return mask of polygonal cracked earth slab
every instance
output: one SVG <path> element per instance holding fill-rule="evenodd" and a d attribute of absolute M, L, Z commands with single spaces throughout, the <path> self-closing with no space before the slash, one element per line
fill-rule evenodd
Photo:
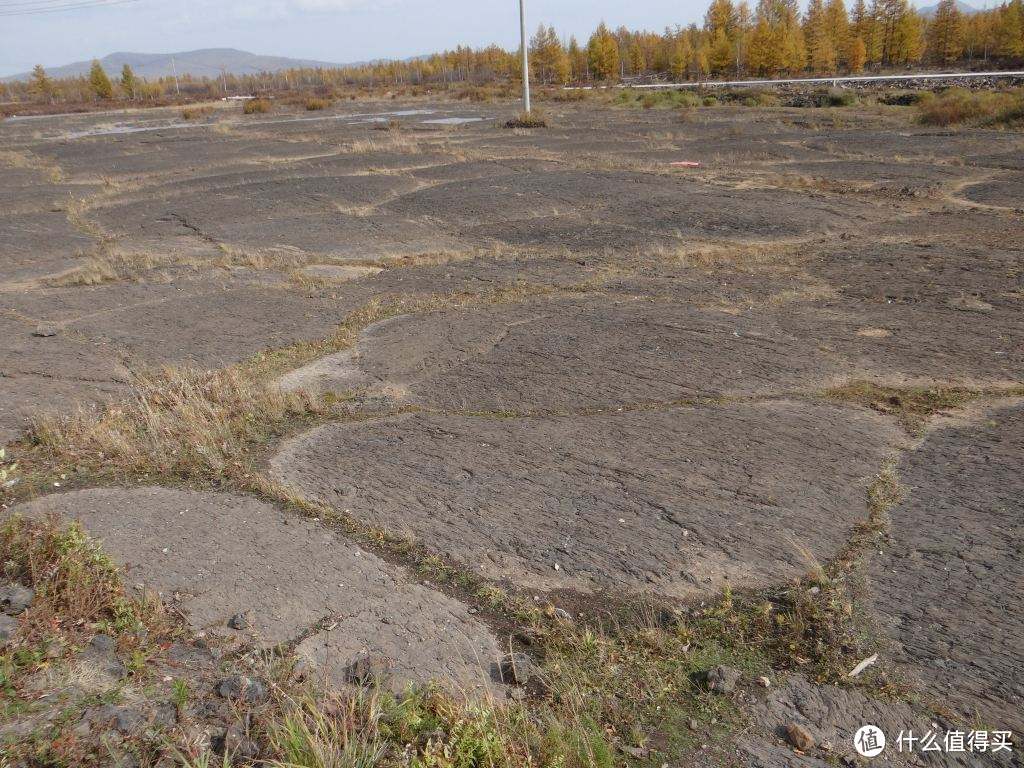
<path fill-rule="evenodd" d="M 417 414 L 353 424 L 339 423 L 317 428 L 287 443 L 272 460 L 273 474 L 300 492 L 335 506 L 371 524 L 406 533 L 491 578 L 505 578 L 536 588 L 653 588 L 665 594 L 682 596 L 719 590 L 727 579 L 733 585 L 755 585 L 800 575 L 841 548 L 855 523 L 865 517 L 865 493 L 871 477 L 901 438 L 882 418 L 862 410 L 791 402 L 544 418 L 499 418 Z"/>
<path fill-rule="evenodd" d="M 873 599 L 898 658 L 923 682 L 927 693 L 967 717 L 1020 733 L 1024 728 L 1024 621 L 1021 610 L 1024 594 L 1024 404 L 985 412 L 977 423 L 954 425 L 932 431 L 919 449 L 905 457 L 898 472 L 909 492 L 905 501 L 892 510 L 892 546 L 872 561 L 871 576 Z"/>
<path fill-rule="evenodd" d="M 990 181 L 967 187 L 963 192 L 963 197 L 970 201 L 990 205 L 1005 207 L 1019 210 L 1024 209 L 1024 173 L 1017 173 L 1004 176 Z"/>
<path fill-rule="evenodd" d="M 395 684 L 436 679 L 470 689 L 487 687 L 491 665 L 501 656 L 496 640 L 487 628 L 469 614 L 466 605 L 410 580 L 407 574 L 310 521 L 287 516 L 271 506 L 246 497 L 155 488 L 133 490 L 97 489 L 51 496 L 20 506 L 14 511 L 33 516 L 54 513 L 81 521 L 84 527 L 126 571 L 126 582 L 159 591 L 167 598 L 177 595 L 193 627 L 227 633 L 227 621 L 236 614 L 251 611 L 253 633 L 262 641 L 273 643 L 298 639 L 323 618 L 333 619 L 333 654 L 320 658 L 329 676 L 341 680 L 347 667 L 360 657 L 387 658 Z"/>
<path fill-rule="evenodd" d="M 681 301 L 612 300 L 605 298 L 542 299 L 515 305 L 491 306 L 400 317 L 370 326 L 363 332 L 357 349 L 359 370 L 416 404 L 442 409 L 527 412 L 560 411 L 679 401 L 696 397 L 780 395 L 824 390 L 856 378 L 895 382 L 932 378 L 961 383 L 1015 381 L 1020 375 L 1024 351 L 1012 342 L 1024 329 L 1018 313 L 997 304 L 992 312 L 966 311 L 949 306 L 922 308 L 849 299 L 794 312 L 785 307 L 747 308 L 735 311 L 697 308 Z"/>
<path fill-rule="evenodd" d="M 494 306 L 397 318 L 373 325 L 364 332 L 359 343 L 359 365 L 366 375 L 408 391 L 411 401 L 442 408 L 525 411 L 592 408 L 686 399 L 698 396 L 772 394 L 818 386 L 839 379 L 842 368 L 826 354 L 770 322 L 669 302 L 570 300 L 541 300 L 513 306 Z"/>

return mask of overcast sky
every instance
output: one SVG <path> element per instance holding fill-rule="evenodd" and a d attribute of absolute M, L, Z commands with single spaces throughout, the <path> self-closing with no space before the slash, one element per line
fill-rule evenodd
<path fill-rule="evenodd" d="M 12 11 L 87 0 L 0 0 L 0 76 L 26 71 L 38 62 L 50 67 L 100 57 L 116 51 L 159 53 L 214 47 L 240 48 L 256 53 L 345 62 L 382 58 L 403 58 L 465 43 L 475 46 L 497 43 L 510 47 L 517 45 L 518 9 L 517 0 L 435 0 L 431 2 L 407 0 L 138 0 L 126 4 L 24 16 L 7 16 Z M 563 34 L 585 36 L 602 18 L 612 25 L 661 30 L 667 25 L 701 20 L 706 0 L 641 0 L 637 3 L 606 0 L 528 0 L 528 19 L 531 31 L 541 22 L 554 25 Z"/>

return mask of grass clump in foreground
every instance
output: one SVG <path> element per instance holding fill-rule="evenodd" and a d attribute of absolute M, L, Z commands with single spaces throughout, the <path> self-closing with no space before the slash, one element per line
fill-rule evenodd
<path fill-rule="evenodd" d="M 0 753 L 14 765 L 41 766 L 97 766 L 109 764 L 111 753 L 101 745 L 85 746 L 69 732 L 87 708 L 118 700 L 124 687 L 137 685 L 146 675 L 146 663 L 177 635 L 175 624 L 158 599 L 150 594 L 127 595 L 116 567 L 77 524 L 66 525 L 54 519 L 30 520 L 14 515 L 0 524 L 0 555 L 5 579 L 33 592 L 29 606 L 16 617 L 16 627 L 7 642 L 0 645 L 0 722 L 13 726 L 0 737 Z M 119 658 L 127 659 L 125 681 L 103 690 L 94 670 L 77 662 L 76 652 L 98 633 L 112 638 Z M 13 727 L 20 723 L 30 729 Z"/>
<path fill-rule="evenodd" d="M 124 633 L 146 627 L 156 630 L 166 629 L 166 618 L 155 603 L 129 598 L 125 593 L 114 564 L 103 553 L 97 543 L 89 539 L 77 524 L 63 525 L 55 519 L 29 520 L 13 515 L 0 525 L 0 560 L 3 564 L 5 578 L 34 590 L 34 597 L 28 609 L 20 615 L 16 647 L 26 647 L 64 634 L 68 638 L 80 635 L 85 626 L 100 627 L 113 633 Z M 2 666 L 9 672 L 10 657 L 4 654 Z"/>
<path fill-rule="evenodd" d="M 917 121 L 923 125 L 948 126 L 966 123 L 987 127 L 1011 128 L 1024 126 L 1024 89 L 1000 92 L 986 91 L 971 91 L 964 89 L 951 89 L 936 95 L 926 95 L 918 104 Z"/>
<path fill-rule="evenodd" d="M 303 392 L 285 392 L 254 380 L 238 367 L 213 372 L 167 368 L 137 375 L 127 398 L 98 410 L 83 409 L 73 413 L 39 418 L 28 435 L 32 464 L 79 468 L 99 476 L 154 475 L 213 481 L 242 476 L 249 471 L 249 452 L 254 444 L 263 443 L 299 419 L 324 413 L 327 406 L 319 399 Z"/>

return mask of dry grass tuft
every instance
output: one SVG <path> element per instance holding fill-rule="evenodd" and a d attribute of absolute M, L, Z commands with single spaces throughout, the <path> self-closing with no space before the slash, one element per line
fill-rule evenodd
<path fill-rule="evenodd" d="M 882 413 L 891 414 L 912 435 L 920 435 L 931 418 L 938 414 L 961 408 L 976 399 L 987 397 L 1024 397 L 1024 385 L 1014 387 L 977 389 L 958 387 L 926 386 L 897 388 L 878 385 L 868 381 L 856 381 L 841 387 L 833 388 L 824 393 L 827 398 L 862 405 Z"/>
<path fill-rule="evenodd" d="M 85 467 L 99 474 L 139 475 L 150 474 L 207 480 L 243 476 L 249 471 L 248 452 L 253 443 L 265 441 L 294 419 L 324 412 L 325 406 L 316 398 L 301 392 L 286 393 L 273 386 L 256 383 L 239 368 L 213 372 L 166 368 L 156 372 L 137 375 L 129 396 L 98 411 L 81 409 L 69 415 L 48 416 L 37 419 L 30 430 L 30 445 L 52 465 Z"/>
<path fill-rule="evenodd" d="M 213 113 L 213 108 L 208 106 L 190 106 L 182 109 L 180 114 L 182 119 L 186 121 L 191 121 L 201 119 L 207 117 Z"/>
<path fill-rule="evenodd" d="M 403 154 L 420 154 L 423 150 L 422 145 L 413 137 L 392 132 L 388 135 L 374 140 L 358 140 L 344 146 L 341 151 L 345 153 L 356 154 L 370 154 L 384 152 L 393 152 Z"/>
<path fill-rule="evenodd" d="M 523 112 L 516 115 L 504 124 L 506 129 L 524 129 L 547 128 L 548 124 L 543 114 L 536 109 L 528 113 Z"/>
<path fill-rule="evenodd" d="M 142 272 L 158 266 L 158 260 L 148 254 L 140 253 L 129 254 L 118 252 L 113 252 L 88 257 L 86 263 L 69 271 L 44 280 L 46 286 L 55 287 L 90 286 L 134 278 Z"/>
<path fill-rule="evenodd" d="M 272 106 L 269 100 L 262 98 L 254 98 L 244 102 L 243 109 L 243 113 L 247 115 L 270 113 Z"/>
<path fill-rule="evenodd" d="M 385 121 L 378 122 L 374 124 L 373 129 L 379 131 L 397 131 L 401 129 L 402 125 L 399 120 L 393 118 Z"/>
<path fill-rule="evenodd" d="M 304 106 L 307 111 L 317 111 L 326 109 L 331 106 L 331 101 L 327 99 L 318 97 L 309 97 L 305 102 Z"/>

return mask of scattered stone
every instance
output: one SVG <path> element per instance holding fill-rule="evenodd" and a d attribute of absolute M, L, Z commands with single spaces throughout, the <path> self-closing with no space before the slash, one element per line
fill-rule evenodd
<path fill-rule="evenodd" d="M 56 326 L 45 324 L 41 324 L 34 329 L 32 333 L 33 337 L 46 338 L 57 336 L 58 330 Z"/>
<path fill-rule="evenodd" d="M 532 660 L 526 653 L 512 653 L 503 658 L 499 666 L 500 678 L 502 682 L 521 686 L 526 684 L 535 671 L 535 666 Z"/>
<path fill-rule="evenodd" d="M 806 728 L 794 722 L 787 724 L 785 730 L 786 740 L 796 749 L 802 752 L 807 752 L 814 748 L 815 744 L 814 738 Z"/>
<path fill-rule="evenodd" d="M 962 311 L 977 312 L 987 313 L 993 311 L 994 306 L 973 296 L 960 296 L 949 299 L 948 306 L 954 309 Z"/>
<path fill-rule="evenodd" d="M 104 705 L 89 712 L 84 719 L 88 721 L 91 728 L 101 724 L 106 728 L 111 728 L 122 735 L 130 735 L 138 732 L 147 724 L 148 718 L 144 713 L 130 707 L 113 705 Z"/>
<path fill-rule="evenodd" d="M 713 692 L 725 694 L 730 693 L 735 690 L 737 684 L 742 676 L 740 671 L 724 665 L 720 665 L 708 670 L 705 674 L 705 681 L 708 689 Z"/>
<path fill-rule="evenodd" d="M 96 652 L 106 654 L 115 652 L 116 646 L 115 640 L 107 635 L 101 634 L 94 636 L 90 642 L 91 649 Z"/>
<path fill-rule="evenodd" d="M 83 719 L 72 728 L 72 733 L 76 738 L 83 739 L 87 738 L 91 735 L 92 727 L 88 719 Z"/>
<path fill-rule="evenodd" d="M 688 726 L 691 731 L 697 731 L 699 727 L 699 722 L 695 719 L 691 718 L 688 722 Z"/>
<path fill-rule="evenodd" d="M 30 606 L 35 594 L 33 590 L 15 582 L 13 582 L 1 588 L 0 589 L 0 612 L 11 616 L 15 616 L 21 613 Z"/>
<path fill-rule="evenodd" d="M 178 718 L 178 710 L 177 706 L 169 702 L 157 706 L 153 720 L 154 725 L 168 729 L 173 727 L 177 724 Z"/>
<path fill-rule="evenodd" d="M 387 658 L 379 656 L 365 655 L 352 662 L 344 671 L 344 677 L 347 682 L 357 685 L 362 685 L 386 678 L 392 669 L 392 664 Z"/>
<path fill-rule="evenodd" d="M 234 675 L 223 680 L 217 687 L 217 691 L 220 696 L 227 699 L 243 701 L 247 703 L 259 703 L 266 700 L 268 693 L 266 685 L 260 680 L 252 679 L 242 675 Z"/>
<path fill-rule="evenodd" d="M 235 724 L 211 737 L 211 747 L 216 754 L 225 755 L 245 760 L 251 760 L 257 757 L 259 753 L 258 747 L 253 740 L 249 739 L 241 725 Z"/>
<path fill-rule="evenodd" d="M 762 676 L 758 678 L 758 682 L 762 687 L 768 689 L 771 685 L 771 680 L 766 676 Z"/>
<path fill-rule="evenodd" d="M 633 758 L 638 759 L 645 759 L 648 755 L 650 750 L 646 748 L 623 745 L 621 747 L 621 751 Z"/>
<path fill-rule="evenodd" d="M 14 617 L 2 614 L 0 614 L 0 644 L 8 642 L 13 636 L 17 629 L 17 621 Z"/>
<path fill-rule="evenodd" d="M 572 623 L 573 619 L 572 615 L 567 611 L 563 609 L 556 607 L 553 612 L 554 617 L 560 621 L 568 623 Z"/>
<path fill-rule="evenodd" d="M 251 612 L 247 611 L 238 613 L 231 617 L 228 622 L 229 627 L 236 630 L 244 630 L 252 628 L 252 616 Z"/>

